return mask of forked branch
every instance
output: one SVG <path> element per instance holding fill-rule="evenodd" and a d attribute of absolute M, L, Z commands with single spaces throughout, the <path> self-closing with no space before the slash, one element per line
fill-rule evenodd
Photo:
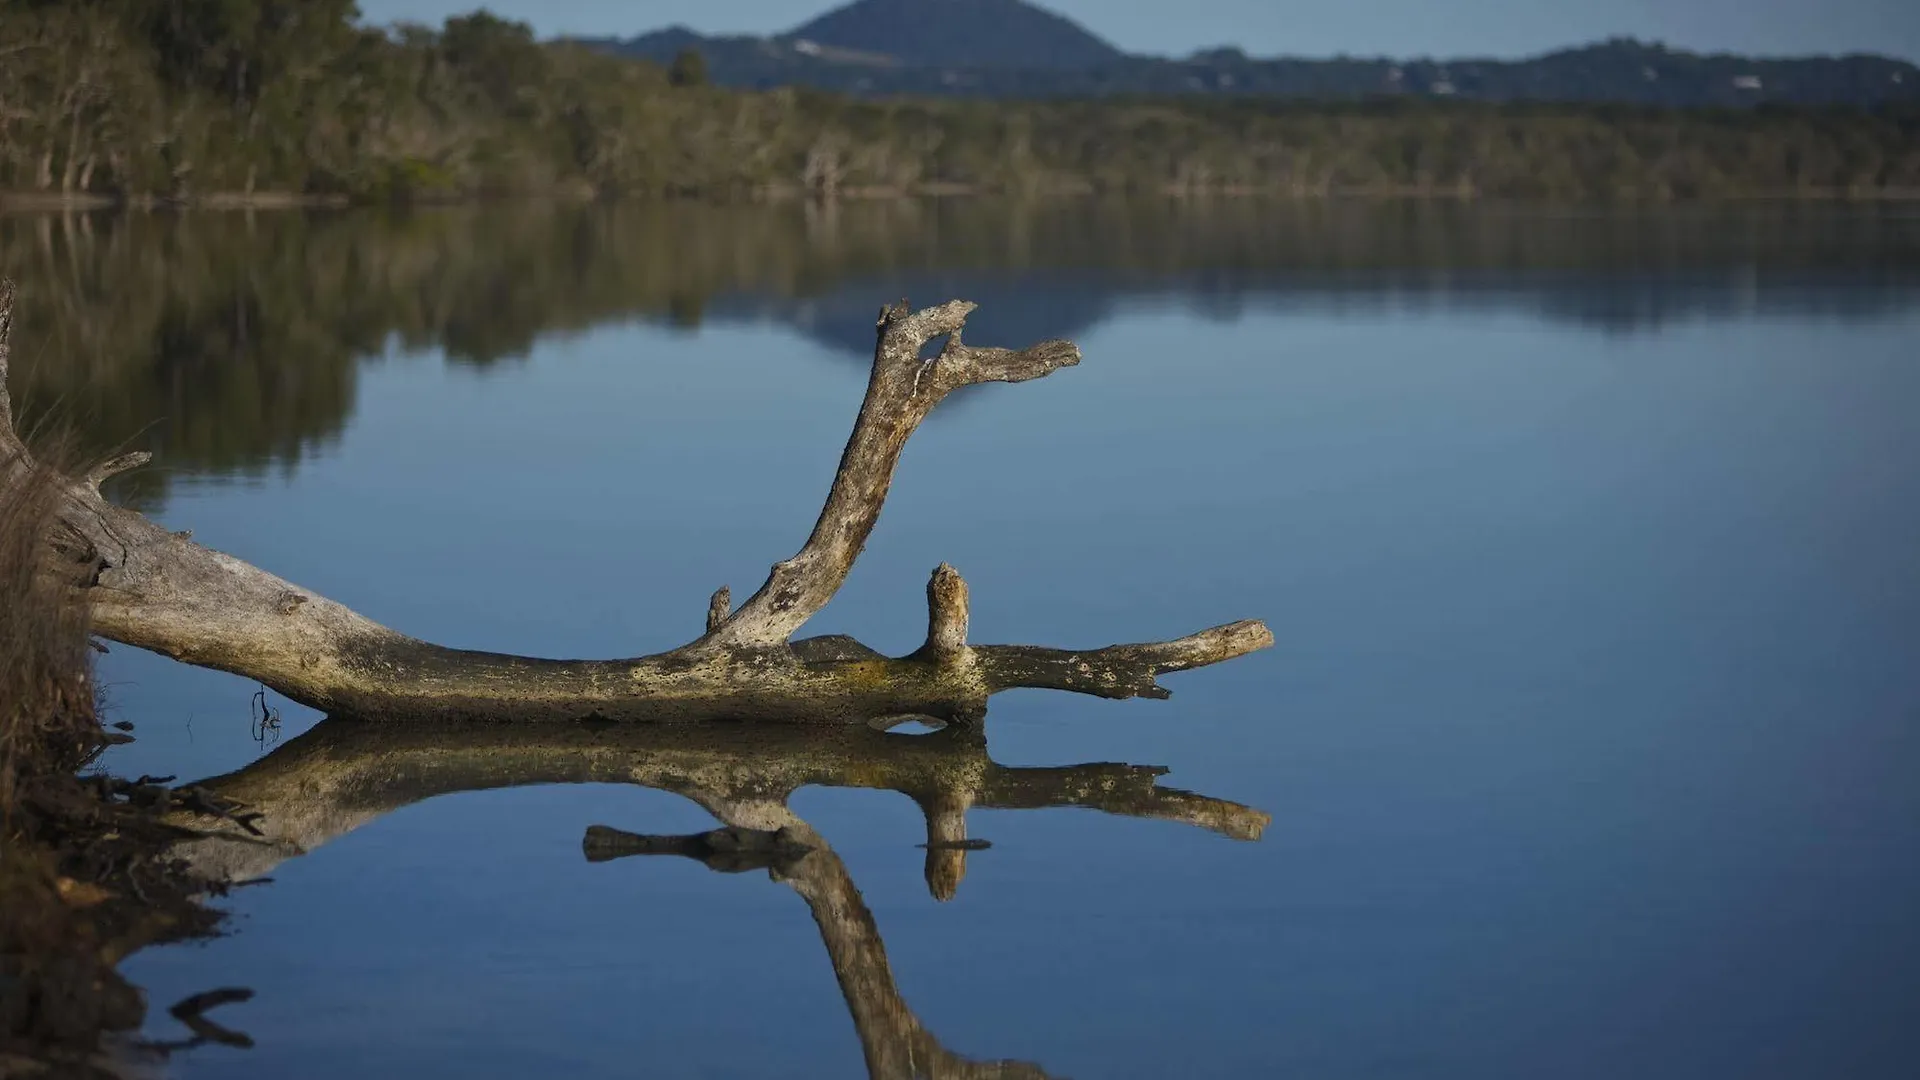
<path fill-rule="evenodd" d="M 1023 382 L 1080 362 L 1079 348 L 1066 341 L 1048 341 L 1024 350 L 967 347 L 961 339 L 965 320 L 977 305 L 960 300 L 909 314 L 905 301 L 881 311 L 876 326 L 876 351 L 866 395 L 819 519 L 799 554 L 774 566 L 765 585 L 708 639 L 714 645 L 755 647 L 784 643 L 838 591 L 876 524 L 906 441 L 933 408 L 954 389 L 983 382 Z M 922 359 L 923 346 L 944 335 L 947 341 L 933 358 Z"/>

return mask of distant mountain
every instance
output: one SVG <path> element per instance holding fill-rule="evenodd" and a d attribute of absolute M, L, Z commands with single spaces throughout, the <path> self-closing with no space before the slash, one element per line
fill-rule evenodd
<path fill-rule="evenodd" d="M 1065 17 L 1021 0 L 859 0 L 818 17 L 783 36 L 793 41 L 891 57 L 902 63 L 953 68 L 1035 68 L 1079 70 L 1117 63 L 1126 57 L 1120 50 Z"/>
<path fill-rule="evenodd" d="M 1693 53 L 1625 38 L 1523 59 L 1394 60 L 1387 58 L 1254 58 L 1228 47 L 1177 59 L 1126 54 L 1069 19 L 1022 0 L 858 0 L 785 33 L 768 36 L 703 36 L 681 26 L 628 39 L 584 39 L 587 46 L 665 63 L 681 50 L 696 49 L 706 57 L 710 79 L 723 85 L 752 88 L 799 85 L 852 94 L 1022 97 L 1207 95 L 1331 99 L 1391 96 L 1498 101 L 1606 102 L 1673 106 L 1747 106 L 1770 102 L 1865 105 L 1920 100 L 1920 67 L 1881 56 L 1762 58 Z"/>

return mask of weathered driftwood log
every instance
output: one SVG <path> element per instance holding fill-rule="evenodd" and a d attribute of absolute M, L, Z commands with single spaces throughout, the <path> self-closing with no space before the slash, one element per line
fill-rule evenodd
<path fill-rule="evenodd" d="M 231 556 L 203 547 L 103 498 L 98 485 L 112 474 L 146 463 L 148 454 L 124 455 L 63 484 L 63 505 L 48 539 L 49 567 L 67 577 L 90 605 L 95 632 L 110 639 L 247 677 L 322 711 L 366 719 L 665 720 L 759 718 L 806 722 L 858 722 L 877 715 L 914 713 L 963 722 L 980 716 L 990 695 L 1012 687 L 1044 687 L 1109 697 L 1166 697 L 1159 675 L 1231 659 L 1273 643 L 1260 622 L 1238 622 L 1172 641 L 1080 651 L 967 644 L 967 589 L 956 572 L 942 565 L 929 585 L 930 631 L 923 649 L 892 659 L 845 638 L 789 640 L 838 590 L 877 521 L 902 450 L 912 431 L 947 393 L 976 383 L 1029 381 L 1079 361 L 1077 347 L 1054 340 L 1019 351 L 965 345 L 960 333 L 973 304 L 957 301 L 914 313 L 903 304 L 882 310 L 869 386 L 818 522 L 799 554 L 775 565 L 765 584 L 735 611 L 725 588 L 713 596 L 702 637 L 664 654 L 612 661 L 551 660 L 447 648 L 408 637 Z M 0 484 L 20 483 L 36 466 L 14 429 L 5 391 L 13 286 L 0 282 Z M 928 359 L 921 349 L 944 336 L 944 346 Z"/>
<path fill-rule="evenodd" d="M 590 826 L 582 844 L 593 861 L 635 855 L 683 855 L 727 873 L 762 868 L 800 894 L 812 913 L 862 1043 L 870 1075 L 880 1078 L 1044 1077 L 1040 1068 L 1021 1062 L 978 1062 L 950 1052 L 925 1027 L 899 993 L 877 925 L 841 859 L 786 803 L 799 787 L 814 785 L 898 790 L 917 801 L 928 819 L 928 884 L 938 898 L 950 898 L 964 873 L 967 851 L 951 842 L 965 836 L 966 808 L 1091 807 L 1111 814 L 1179 820 L 1240 840 L 1257 840 L 1270 818 L 1246 806 L 1158 786 L 1163 768 L 1108 764 L 1013 769 L 993 762 L 979 733 L 955 728 L 922 737 L 890 736 L 860 725 L 822 731 L 785 725 L 651 726 L 627 725 L 391 725 L 328 720 L 240 771 L 188 786 L 191 806 L 245 804 L 244 821 L 188 810 L 175 815 L 176 824 L 204 833 L 177 846 L 175 853 L 211 882 L 249 881 L 384 814 L 435 796 L 468 791 L 553 783 L 627 783 L 678 793 L 713 813 L 727 828 L 689 836 L 658 836 Z"/>

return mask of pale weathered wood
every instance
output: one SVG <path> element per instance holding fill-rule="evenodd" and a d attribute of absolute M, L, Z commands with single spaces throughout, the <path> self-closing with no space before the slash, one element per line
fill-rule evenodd
<path fill-rule="evenodd" d="M 752 718 L 809 723 L 863 723 L 875 717 L 914 714 L 961 722 L 979 719 L 991 694 L 1024 685 L 1113 697 L 1166 697 L 1158 676 L 1236 657 L 1273 643 L 1259 622 L 1235 623 L 1174 641 L 1081 651 L 967 644 L 967 585 L 944 563 L 929 584 L 929 637 L 921 651 L 892 659 L 845 639 L 788 641 L 837 591 L 876 523 L 906 439 L 937 403 L 952 390 L 984 381 L 1028 381 L 1080 361 L 1070 342 L 1047 342 L 1020 351 L 965 345 L 960 334 L 973 304 L 957 301 L 913 313 L 903 303 L 882 311 L 868 390 L 817 524 L 799 554 L 774 566 L 766 584 L 735 611 L 725 587 L 710 602 L 705 635 L 671 652 L 622 660 L 557 660 L 452 649 L 407 637 L 330 600 L 107 502 L 97 488 L 102 479 L 147 461 L 144 453 L 128 454 L 63 483 L 46 551 L 90 608 L 93 629 L 100 636 L 255 680 L 297 701 L 331 713 L 369 719 L 437 719 L 690 721 Z M 13 285 L 0 285 L 0 484 L 21 483 L 35 469 L 14 428 L 5 390 Z M 920 356 L 923 347 L 944 335 L 946 343 L 931 359 Z"/>

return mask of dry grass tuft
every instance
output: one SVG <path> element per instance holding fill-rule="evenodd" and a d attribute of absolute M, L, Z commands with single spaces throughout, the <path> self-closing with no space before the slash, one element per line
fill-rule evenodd
<path fill-rule="evenodd" d="M 101 733 L 93 687 L 86 611 L 65 592 L 47 562 L 49 548 L 42 542 L 59 496 L 57 475 L 40 466 L 17 483 L 0 483 L 0 817 L 10 819 L 21 778 L 75 770 L 99 747 Z"/>

